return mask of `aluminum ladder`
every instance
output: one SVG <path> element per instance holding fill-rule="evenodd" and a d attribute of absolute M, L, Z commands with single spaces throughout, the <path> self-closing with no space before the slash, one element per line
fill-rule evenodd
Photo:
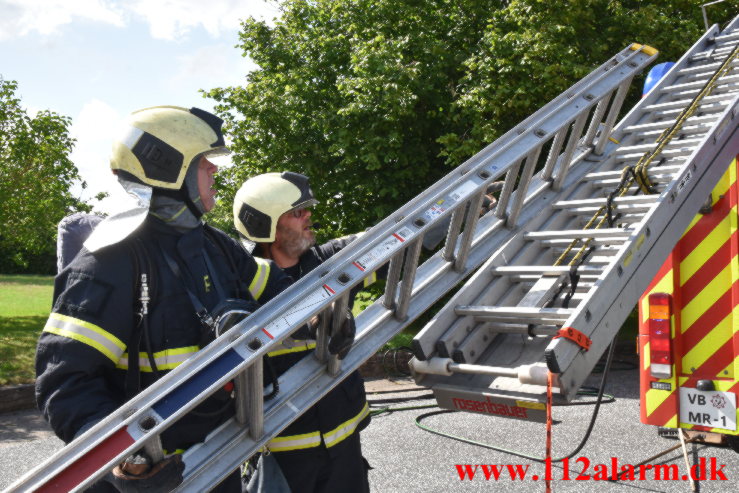
<path fill-rule="evenodd" d="M 570 401 L 609 345 L 670 250 L 704 203 L 728 164 L 739 152 L 738 107 L 739 83 L 739 17 L 720 33 L 716 27 L 706 33 L 612 132 L 608 140 L 591 140 L 598 131 L 591 127 L 575 152 L 579 154 L 567 175 L 552 175 L 549 166 L 532 178 L 528 160 L 519 180 L 528 187 L 522 207 L 517 203 L 507 206 L 506 188 L 488 228 L 495 229 L 496 250 L 485 263 L 421 331 L 412 342 L 416 358 L 411 362 L 417 384 L 432 388 L 440 407 L 544 422 L 548 369 L 555 374 L 555 400 Z M 575 121 L 576 136 L 582 124 Z"/>
<path fill-rule="evenodd" d="M 83 489 L 131 453 L 144 446 L 156 452 L 159 433 L 231 379 L 236 381 L 237 415 L 212 432 L 205 442 L 189 449 L 182 457 L 186 465 L 184 481 L 177 491 L 205 491 L 213 487 L 371 356 L 378 348 L 455 287 L 495 253 L 514 229 L 504 227 L 522 221 L 530 211 L 528 196 L 543 198 L 536 190 L 566 187 L 586 161 L 581 158 L 585 149 L 605 149 L 631 80 L 657 56 L 654 50 L 638 45 L 627 47 L 555 99 L 370 230 L 349 247 L 319 267 L 167 375 L 13 484 L 9 491 L 51 491 Z M 313 315 L 343 309 L 351 289 L 388 261 L 390 265 L 384 296 L 357 317 L 357 340 L 346 358 L 341 362 L 327 354 L 327 335 L 333 327 L 320 327 L 315 358 L 305 358 L 282 376 L 278 396 L 264 403 L 261 359 Z M 493 213 L 480 218 L 477 212 L 488 185 L 506 175 L 502 199 L 508 196 L 507 222 Z M 448 221 L 450 225 L 445 244 L 423 264 L 418 266 L 423 236 Z M 536 180 L 523 180 L 515 194 L 513 184 L 520 172 L 530 175 L 543 147 L 550 148 L 546 166 L 549 180 L 536 186 Z"/>

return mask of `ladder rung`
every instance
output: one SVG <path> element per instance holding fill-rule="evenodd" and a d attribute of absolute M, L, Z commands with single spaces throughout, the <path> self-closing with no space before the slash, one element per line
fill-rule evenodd
<path fill-rule="evenodd" d="M 587 297 L 587 291 L 578 291 L 576 288 L 576 293 L 571 296 L 569 300 L 570 306 L 575 305 Z M 563 300 L 567 296 L 568 290 L 565 291 L 558 296 L 557 300 Z"/>
<path fill-rule="evenodd" d="M 653 188 L 656 194 L 660 194 L 667 188 L 668 184 L 658 182 L 653 184 Z M 636 183 L 632 183 L 629 187 L 625 189 L 627 194 L 633 194 L 640 191 L 640 187 Z M 599 188 L 607 192 L 613 191 L 614 187 L 611 185 L 605 185 L 603 186 L 599 186 Z M 629 164 L 635 165 L 637 163 L 635 161 Z M 592 183 L 596 186 L 599 184 Z"/>
<path fill-rule="evenodd" d="M 607 204 L 607 198 L 596 197 L 598 198 L 581 199 L 577 200 L 566 200 L 555 202 L 553 205 L 554 208 L 562 209 L 566 209 L 584 207 L 599 207 Z M 646 204 L 651 205 L 656 202 L 659 196 L 657 195 L 639 195 L 641 196 L 625 197 L 618 197 L 613 200 L 614 204 L 619 205 Z"/>
<path fill-rule="evenodd" d="M 726 58 L 733 50 L 736 47 L 733 45 L 725 45 L 717 47 L 714 51 L 714 56 L 722 60 Z"/>
<path fill-rule="evenodd" d="M 515 275 L 508 278 L 510 281 L 524 284 L 525 283 L 534 283 L 540 279 L 540 276 L 532 275 Z M 587 274 L 583 274 L 581 277 L 581 283 L 585 280 L 591 281 L 595 281 L 599 276 Z"/>
<path fill-rule="evenodd" d="M 584 178 L 590 180 L 601 179 L 620 178 L 623 172 L 622 168 L 617 170 L 588 173 Z M 658 171 L 661 173 L 675 173 L 679 171 L 682 167 L 673 165 L 674 166 L 662 166 L 650 168 L 650 171 Z"/>
<path fill-rule="evenodd" d="M 704 136 L 707 131 L 711 129 L 711 125 L 689 125 L 681 128 L 678 136 L 683 137 L 693 137 Z M 661 136 L 664 131 L 664 127 L 663 129 L 641 132 L 639 136 L 646 140 L 655 141 Z"/>
<path fill-rule="evenodd" d="M 663 159 L 668 158 L 685 157 L 690 155 L 695 149 L 693 148 L 679 148 L 677 149 L 663 149 L 657 156 Z M 623 154 L 615 154 L 615 161 L 619 163 L 623 163 L 631 161 L 635 164 L 645 155 L 644 151 L 639 153 Z"/>
<path fill-rule="evenodd" d="M 691 151 L 703 140 L 696 137 L 696 139 L 673 140 L 663 149 L 662 154 L 664 155 L 674 151 Z M 619 147 L 615 152 L 615 155 L 620 156 L 635 153 L 641 154 L 652 151 L 657 144 L 653 142 L 651 143 Z"/>
<path fill-rule="evenodd" d="M 714 42 L 720 45 L 728 43 L 732 43 L 739 40 L 739 29 L 737 29 L 725 34 L 718 35 L 713 38 Z"/>
<path fill-rule="evenodd" d="M 674 179 L 675 175 L 674 173 L 651 173 L 651 171 L 648 175 L 650 180 L 654 184 L 662 184 L 671 182 Z M 621 178 L 613 178 L 611 179 L 600 179 L 591 181 L 592 185 L 603 188 L 604 187 L 613 187 L 614 189 L 619 186 L 621 182 Z"/>
<path fill-rule="evenodd" d="M 720 62 L 725 59 L 728 53 L 732 51 L 733 46 L 726 47 L 714 47 L 704 51 L 693 54 L 690 58 L 691 62 L 698 62 L 709 59 L 715 60 Z"/>
<path fill-rule="evenodd" d="M 491 323 L 487 330 L 492 333 L 509 334 L 522 334 L 526 335 L 531 334 L 536 335 L 549 336 L 557 334 L 559 330 L 558 326 L 550 325 L 535 325 L 530 328 L 530 324 L 502 323 Z"/>
<path fill-rule="evenodd" d="M 680 72 L 682 82 L 695 81 L 702 80 L 704 83 L 711 79 L 715 72 L 722 63 L 717 63 L 708 65 L 714 65 L 714 68 L 708 68 L 705 65 L 697 67 L 694 67 L 701 70 L 694 70 L 690 72 Z M 737 59 L 733 60 L 731 65 L 734 66 L 728 71 L 735 70 L 736 66 Z"/>
<path fill-rule="evenodd" d="M 647 111 L 658 111 L 677 108 L 681 110 L 689 105 L 692 101 L 692 99 L 680 99 L 682 100 L 661 101 L 655 104 L 649 105 L 644 108 Z M 702 104 L 713 103 L 723 103 L 727 98 L 727 96 L 723 94 L 712 94 L 705 97 L 701 102 Z"/>
<path fill-rule="evenodd" d="M 603 228 L 601 229 L 571 230 L 553 231 L 542 231 L 525 233 L 525 239 L 534 240 L 568 240 L 589 238 L 598 239 L 605 239 L 622 238 L 626 239 L 632 232 L 619 228 Z"/>
<path fill-rule="evenodd" d="M 725 110 L 727 105 L 719 102 L 715 103 L 711 103 L 699 106 L 699 112 L 703 114 L 714 113 L 719 113 Z M 681 114 L 682 110 L 678 108 L 662 111 L 657 111 L 653 112 L 653 116 L 658 119 L 661 118 L 675 118 Z"/>
<path fill-rule="evenodd" d="M 455 313 L 460 316 L 471 316 L 480 321 L 498 321 L 505 322 L 525 320 L 535 321 L 542 325 L 556 324 L 560 324 L 566 321 L 572 314 L 574 310 L 559 308 L 540 308 L 518 307 L 499 307 L 462 305 L 455 308 Z"/>
<path fill-rule="evenodd" d="M 629 239 L 625 236 L 621 237 L 607 238 L 592 238 L 589 246 L 622 244 Z M 567 247 L 572 241 L 572 239 L 551 239 L 549 240 L 538 240 L 539 244 L 545 247 Z"/>
<path fill-rule="evenodd" d="M 621 214 L 614 218 L 617 225 L 622 225 L 626 224 L 630 225 L 634 225 L 638 223 L 641 223 L 644 218 L 644 214 Z"/>
<path fill-rule="evenodd" d="M 694 90 L 699 91 L 704 87 L 708 80 L 697 80 L 699 81 L 694 81 L 667 86 L 662 88 L 662 93 L 679 94 L 684 94 L 687 89 L 687 91 Z M 719 85 L 730 85 L 739 83 L 739 75 L 729 75 L 719 79 Z"/>
<path fill-rule="evenodd" d="M 712 91 L 715 95 L 731 93 L 735 92 L 738 87 L 739 89 L 739 81 L 730 81 L 726 83 L 721 82 L 715 86 Z M 692 98 L 696 96 L 701 92 L 702 88 L 698 88 L 694 89 L 689 89 L 679 92 L 671 93 L 671 96 L 677 98 Z M 699 104 L 699 108 L 702 108 L 703 106 Z"/>
<path fill-rule="evenodd" d="M 581 275 L 578 284 L 576 288 L 576 292 L 581 293 L 587 293 L 595 284 L 596 277 L 588 275 Z M 537 278 L 533 276 L 516 276 L 509 279 L 515 280 L 524 284 L 530 284 L 534 282 Z"/>
<path fill-rule="evenodd" d="M 711 74 L 715 72 L 715 70 L 719 68 L 722 62 L 712 62 L 710 63 L 697 65 L 684 68 L 679 71 L 679 74 L 691 74 L 698 73 L 704 71 L 709 71 Z M 732 65 L 739 65 L 739 59 L 732 60 Z"/>
<path fill-rule="evenodd" d="M 611 245 L 599 245 L 595 247 L 594 246 L 591 255 L 597 255 L 605 257 L 610 257 L 616 254 L 620 249 L 620 247 Z M 554 248 L 553 247 L 552 252 L 558 256 L 564 253 L 564 248 L 560 249 Z"/>
<path fill-rule="evenodd" d="M 492 274 L 497 275 L 530 275 L 534 274 L 543 275 L 553 275 L 566 274 L 570 272 L 571 267 L 567 266 L 498 266 L 491 269 Z M 602 269 L 590 267 L 591 266 L 583 266 L 578 270 L 582 270 L 583 273 L 587 273 L 599 275 L 602 271 Z"/>
<path fill-rule="evenodd" d="M 628 214 L 642 214 L 647 212 L 651 209 L 651 204 L 636 204 L 632 205 L 616 205 L 615 210 L 617 213 Z M 589 207 L 571 208 L 565 209 L 570 213 L 574 214 L 590 216 L 600 211 L 602 207 Z"/>
<path fill-rule="evenodd" d="M 634 133 L 638 132 L 641 136 L 643 132 L 656 131 L 661 131 L 669 127 L 675 123 L 675 120 L 670 119 L 663 120 L 627 126 L 624 131 L 628 133 Z M 682 128 L 689 128 L 690 125 L 696 125 L 706 129 L 710 129 L 715 121 L 716 121 L 717 115 L 713 114 L 707 115 L 696 115 L 692 116 L 686 120 L 687 127 Z"/>

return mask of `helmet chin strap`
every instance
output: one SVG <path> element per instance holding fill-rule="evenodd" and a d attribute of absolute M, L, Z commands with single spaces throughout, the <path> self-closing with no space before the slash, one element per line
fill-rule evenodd
<path fill-rule="evenodd" d="M 185 204 L 188 208 L 190 212 L 194 215 L 196 219 L 200 220 L 204 213 L 204 212 L 192 199 L 187 192 L 183 187 L 180 191 L 183 198 Z M 198 196 L 198 204 L 202 204 Z"/>

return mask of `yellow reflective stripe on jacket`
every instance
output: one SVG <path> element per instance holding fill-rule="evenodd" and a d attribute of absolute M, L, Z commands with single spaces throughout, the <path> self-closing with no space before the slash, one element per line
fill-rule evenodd
<path fill-rule="evenodd" d="M 124 352 L 126 347 L 118 338 L 94 324 L 69 316 L 56 313 L 51 313 L 43 331 L 78 341 L 95 349 L 103 354 L 116 364 Z"/>
<path fill-rule="evenodd" d="M 310 342 L 292 347 L 276 350 L 268 353 L 268 356 L 273 357 L 281 355 L 306 351 L 316 348 L 316 344 L 315 340 Z"/>
<path fill-rule="evenodd" d="M 169 349 L 154 353 L 154 358 L 157 369 L 162 370 L 170 370 L 178 366 L 199 350 L 199 346 L 190 346 L 186 347 Z M 139 352 L 139 367 L 141 372 L 153 372 L 149 359 L 147 352 Z M 124 353 L 121 357 L 117 364 L 117 368 L 124 369 L 128 369 L 128 353 Z"/>
<path fill-rule="evenodd" d="M 253 257 L 257 264 L 257 270 L 248 288 L 255 300 L 258 300 L 266 287 L 270 272 L 271 267 L 269 261 L 257 257 Z"/>
<path fill-rule="evenodd" d="M 377 278 L 377 274 L 374 270 L 368 277 L 364 279 L 363 284 L 365 288 L 371 285 L 376 282 Z"/>
<path fill-rule="evenodd" d="M 353 434 L 360 422 L 369 414 L 368 404 L 366 401 L 363 408 L 359 414 L 343 423 L 330 432 L 323 434 L 323 438 L 327 448 L 336 445 L 346 438 Z"/>
<path fill-rule="evenodd" d="M 318 447 L 321 443 L 321 438 L 320 433 L 318 431 L 309 433 L 297 435 L 293 435 L 282 437 L 277 437 L 268 442 L 267 447 L 271 452 L 279 452 L 304 449 Z"/>

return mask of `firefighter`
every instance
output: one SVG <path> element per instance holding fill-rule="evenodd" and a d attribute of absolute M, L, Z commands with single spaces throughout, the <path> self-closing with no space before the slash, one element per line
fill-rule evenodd
<path fill-rule="evenodd" d="M 358 372 L 354 372 L 266 446 L 279 465 L 291 490 L 295 492 L 369 492 L 367 473 L 369 466 L 361 453 L 359 432 L 369 424 L 369 415 L 363 381 Z M 254 247 L 253 255 L 274 260 L 295 282 L 352 242 L 356 235 L 333 240 L 316 247 L 310 208 L 317 203 L 306 176 L 291 172 L 262 174 L 248 179 L 237 192 L 234 203 L 234 219 L 236 228 Z M 315 348 L 315 340 L 294 340 L 283 349 L 269 353 L 269 360 L 280 375 Z M 352 327 L 339 333 L 339 341 L 329 340 L 329 352 L 333 346 L 341 356 L 350 347 L 354 337 L 353 320 L 349 312 L 347 321 Z M 348 304 L 353 305 L 353 295 Z"/>
<path fill-rule="evenodd" d="M 256 309 L 256 303 L 267 301 L 291 283 L 279 269 L 257 264 L 236 242 L 223 233 L 203 223 L 202 216 L 215 206 L 214 174 L 218 169 L 208 158 L 228 152 L 221 132 L 222 119 L 202 110 L 163 106 L 133 112 L 122 135 L 113 144 L 111 166 L 123 188 L 136 200 L 134 206 L 99 223 L 75 258 L 55 279 L 52 311 L 39 339 L 36 357 L 36 397 L 38 406 L 57 435 L 67 444 L 215 338 L 214 321 L 219 313 Z M 222 388 L 160 435 L 166 458 L 154 464 L 143 452 L 132 455 L 91 488 L 95 491 L 168 491 L 181 482 L 184 467 L 180 452 L 197 443 L 234 413 L 231 394 Z M 241 491 L 240 473 L 234 473 L 213 491 Z"/>

